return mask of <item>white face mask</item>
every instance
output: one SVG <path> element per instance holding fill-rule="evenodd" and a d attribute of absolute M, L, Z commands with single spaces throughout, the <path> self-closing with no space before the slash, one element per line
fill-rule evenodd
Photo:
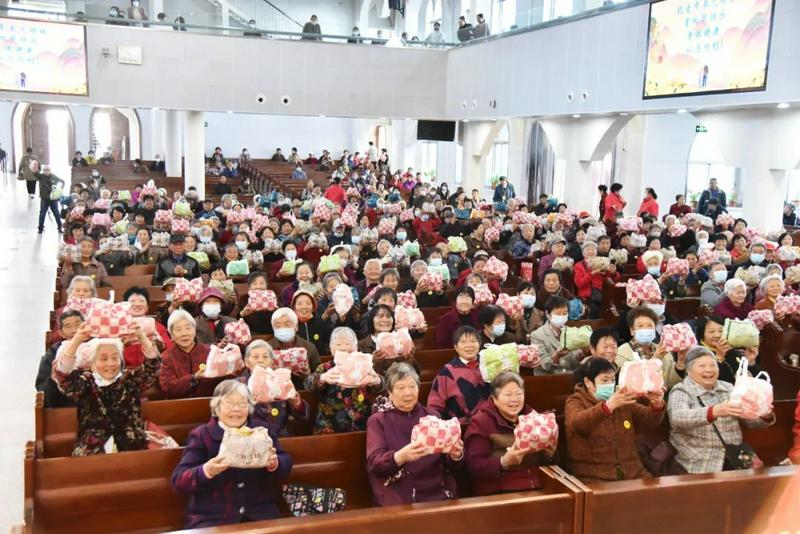
<path fill-rule="evenodd" d="M 720 284 L 725 282 L 727 280 L 728 274 L 727 270 L 717 270 L 712 273 L 713 278 L 715 282 Z"/>
<path fill-rule="evenodd" d="M 648 307 L 658 316 L 656 317 L 662 317 L 664 313 L 665 309 L 665 304 L 658 304 L 648 303 L 647 306 Z"/>
<path fill-rule="evenodd" d="M 248 244 L 246 241 L 236 241 L 236 246 L 240 251 L 244 251 L 247 248 Z"/>
<path fill-rule="evenodd" d="M 286 259 L 291 261 L 295 260 L 297 254 L 296 250 L 286 250 L 284 256 L 285 254 Z"/>
<path fill-rule="evenodd" d="M 221 305 L 217 304 L 204 304 L 202 307 L 203 314 L 210 319 L 217 319 L 221 311 Z"/>
<path fill-rule="evenodd" d="M 559 328 L 563 327 L 568 320 L 568 315 L 551 315 L 549 320 L 552 325 Z"/>
<path fill-rule="evenodd" d="M 529 309 L 534 307 L 536 300 L 536 299 L 535 295 L 527 294 L 522 294 L 521 297 L 522 302 L 525 309 Z"/>
<path fill-rule="evenodd" d="M 122 372 L 118 372 L 112 379 L 107 379 L 103 378 L 100 374 L 95 371 L 92 371 L 93 378 L 95 382 L 98 387 L 105 387 L 110 385 L 114 383 L 122 376 Z"/>

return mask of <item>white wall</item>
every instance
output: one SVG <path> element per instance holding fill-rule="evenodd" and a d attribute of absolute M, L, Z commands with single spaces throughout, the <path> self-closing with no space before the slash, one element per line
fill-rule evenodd
<path fill-rule="evenodd" d="M 316 14 L 323 33 L 339 35 L 350 35 L 352 28 L 355 24 L 356 4 L 355 0 L 304 0 L 300 2 L 293 0 L 271 0 L 274 5 L 302 24 L 308 21 L 312 14 Z"/>
<path fill-rule="evenodd" d="M 696 135 L 695 128 L 700 122 L 690 114 L 679 114 L 674 113 L 649 115 L 645 117 L 646 125 L 645 129 L 642 177 L 645 186 L 653 187 L 659 196 L 658 200 L 661 214 L 667 213 L 671 204 L 675 202 L 675 195 L 686 193 L 686 185 L 689 155 Z"/>

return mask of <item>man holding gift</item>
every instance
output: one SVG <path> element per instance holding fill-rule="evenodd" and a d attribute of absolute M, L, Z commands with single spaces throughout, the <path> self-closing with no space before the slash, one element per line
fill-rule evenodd
<path fill-rule="evenodd" d="M 169 247 L 170 253 L 157 264 L 156 270 L 153 279 L 155 285 L 160 285 L 165 279 L 174 277 L 192 279 L 200 277 L 201 275 L 200 267 L 197 261 L 185 254 L 185 235 L 178 233 L 170 236 Z"/>
<path fill-rule="evenodd" d="M 62 189 L 66 183 L 64 181 L 52 173 L 49 165 L 44 165 L 40 171 L 34 174 L 39 184 L 40 206 L 38 225 L 38 233 L 42 234 L 44 230 L 44 223 L 48 210 L 53 214 L 59 233 L 64 233 L 58 206 L 60 198 L 50 198 L 59 185 Z"/>

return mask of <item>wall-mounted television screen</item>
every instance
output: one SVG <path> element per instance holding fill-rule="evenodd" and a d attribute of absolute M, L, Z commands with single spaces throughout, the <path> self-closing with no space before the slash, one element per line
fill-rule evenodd
<path fill-rule="evenodd" d="M 442 121 L 418 120 L 417 137 L 418 140 L 439 141 L 454 141 L 455 133 L 455 121 Z"/>
<path fill-rule="evenodd" d="M 774 0 L 664 0 L 650 4 L 648 47 L 643 95 L 644 99 L 716 93 L 758 91 L 766 89 Z"/>
<path fill-rule="evenodd" d="M 0 17 L 0 90 L 84 96 L 88 96 L 88 84 L 85 28 L 83 25 Z"/>

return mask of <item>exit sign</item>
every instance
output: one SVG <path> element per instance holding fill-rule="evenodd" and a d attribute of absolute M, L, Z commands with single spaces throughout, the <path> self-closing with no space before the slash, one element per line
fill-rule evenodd
<path fill-rule="evenodd" d="M 707 127 L 706 127 L 702 125 L 696 125 L 696 133 L 707 133 Z"/>

